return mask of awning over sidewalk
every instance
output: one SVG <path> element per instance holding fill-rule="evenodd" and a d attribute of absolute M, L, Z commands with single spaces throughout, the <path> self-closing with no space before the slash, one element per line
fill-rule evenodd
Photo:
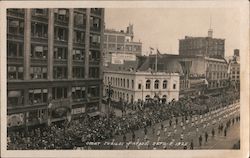
<path fill-rule="evenodd" d="M 98 111 L 95 112 L 89 113 L 87 114 L 91 117 L 93 117 L 98 116 L 102 113 Z"/>

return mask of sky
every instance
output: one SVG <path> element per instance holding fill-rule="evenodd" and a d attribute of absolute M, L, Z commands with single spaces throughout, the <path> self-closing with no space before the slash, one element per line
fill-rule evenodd
<path fill-rule="evenodd" d="M 211 18 L 211 26 L 213 30 L 213 38 L 221 38 L 225 39 L 225 56 L 229 56 L 233 55 L 233 50 L 240 47 L 240 13 L 239 9 L 235 8 L 105 8 L 105 27 L 109 29 L 122 30 L 126 30 L 126 28 L 130 23 L 134 25 L 134 41 L 141 41 L 143 49 L 143 54 L 149 53 L 149 47 L 158 48 L 161 53 L 174 54 L 178 54 L 179 39 L 182 39 L 186 36 L 190 36 L 203 37 L 207 36 L 207 33 L 210 26 L 210 16 Z"/>

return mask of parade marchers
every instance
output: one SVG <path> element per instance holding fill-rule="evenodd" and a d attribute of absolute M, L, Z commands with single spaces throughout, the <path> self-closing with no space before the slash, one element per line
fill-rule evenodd
<path fill-rule="evenodd" d="M 124 136 L 128 133 L 132 133 L 132 141 L 136 141 L 135 132 L 140 129 L 145 129 L 145 131 L 158 123 L 168 120 L 173 123 L 173 127 L 179 124 L 183 124 L 187 120 L 194 120 L 195 116 L 201 115 L 205 115 L 205 113 L 218 112 L 222 112 L 221 110 L 238 101 L 239 97 L 239 93 L 229 94 L 225 93 L 215 97 L 210 97 L 205 101 L 198 97 L 192 98 L 188 97 L 177 101 L 173 101 L 168 104 L 152 103 L 142 108 L 137 108 L 135 113 L 131 113 L 120 117 L 113 116 L 108 118 L 106 117 L 101 117 L 97 119 L 91 118 L 87 115 L 77 120 L 73 120 L 69 123 L 56 123 L 46 127 L 41 127 L 29 129 L 29 131 L 16 131 L 8 132 L 8 144 L 7 149 L 9 150 L 56 149 L 76 149 L 77 147 L 81 147 L 81 149 L 93 149 L 85 143 L 89 142 L 99 142 L 112 139 L 118 136 Z M 179 136 L 183 138 L 183 133 Z M 237 116 L 237 120 L 239 120 L 239 116 Z M 101 149 L 100 145 L 97 149 Z M 111 145 L 109 149 L 112 149 Z"/>

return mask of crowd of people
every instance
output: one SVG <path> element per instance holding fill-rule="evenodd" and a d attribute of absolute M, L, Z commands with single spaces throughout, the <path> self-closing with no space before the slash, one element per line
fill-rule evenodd
<path fill-rule="evenodd" d="M 158 102 L 148 102 L 143 105 L 145 106 L 137 105 L 133 105 L 134 112 L 118 117 L 113 115 L 109 117 L 92 118 L 87 115 L 84 115 L 78 119 L 72 121 L 68 123 L 63 122 L 59 123 L 52 123 L 50 126 L 31 128 L 27 130 L 8 131 L 8 144 L 7 149 L 11 150 L 30 149 L 28 150 L 37 149 L 72 149 L 76 147 L 83 147 L 84 149 L 88 149 L 86 142 L 93 142 L 102 141 L 113 138 L 117 135 L 123 135 L 127 133 L 135 131 L 142 128 L 149 127 L 165 120 L 170 120 L 178 122 L 178 118 L 186 119 L 193 115 L 204 114 L 210 110 L 214 110 L 224 106 L 230 105 L 239 99 L 239 94 L 232 94 L 224 93 L 219 96 L 202 99 L 198 97 L 192 98 L 190 97 L 182 98 L 178 101 L 173 101 L 167 104 L 163 104 Z M 126 109 L 131 107 L 127 106 Z"/>

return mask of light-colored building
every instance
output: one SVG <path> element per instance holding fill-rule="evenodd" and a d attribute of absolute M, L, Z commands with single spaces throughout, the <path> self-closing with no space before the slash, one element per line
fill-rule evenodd
<path fill-rule="evenodd" d="M 135 61 L 136 56 L 141 56 L 142 52 L 142 44 L 139 40 L 139 42 L 136 42 L 132 39 L 134 38 L 133 25 L 129 24 L 126 31 L 123 30 L 119 31 L 111 29 L 106 29 L 104 33 L 104 46 L 103 44 L 104 52 L 103 56 L 104 58 L 104 63 L 103 61 L 104 66 L 106 66 L 111 63 L 114 64 L 123 64 L 124 60 L 129 61 Z"/>
<path fill-rule="evenodd" d="M 138 71 L 110 71 L 106 70 L 108 71 L 104 71 L 104 82 L 103 95 L 106 96 L 108 88 L 109 82 L 113 91 L 112 100 L 114 101 L 118 101 L 122 100 L 130 103 L 139 101 L 143 100 L 144 101 L 155 98 L 161 99 L 164 102 L 169 102 L 173 100 L 179 100 L 179 78 L 180 78 L 178 73 L 170 73 L 160 72 L 154 73 L 150 71 L 146 72 L 146 71 L 142 72 Z"/>

